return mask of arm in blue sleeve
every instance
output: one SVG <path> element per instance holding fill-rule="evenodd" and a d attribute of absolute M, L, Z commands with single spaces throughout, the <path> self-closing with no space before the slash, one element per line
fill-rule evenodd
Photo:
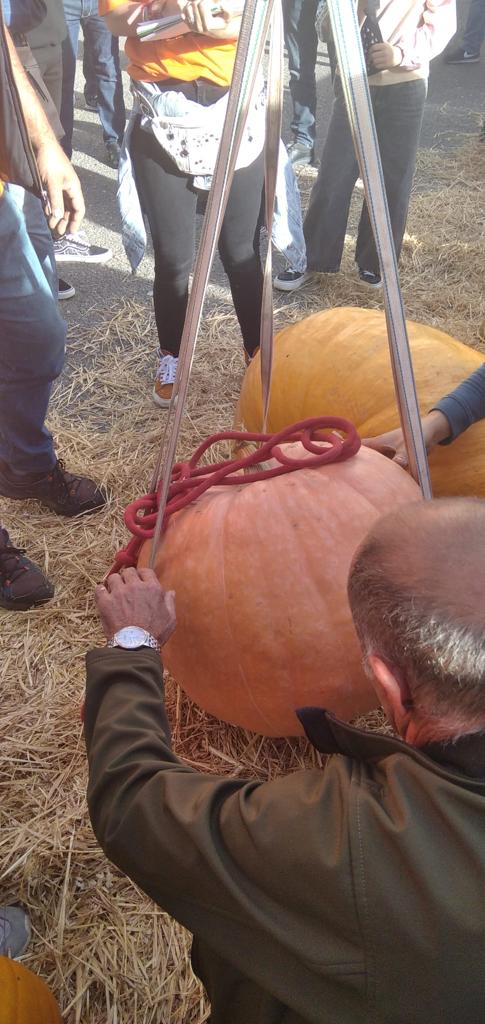
<path fill-rule="evenodd" d="M 450 436 L 441 444 L 448 444 L 456 438 L 475 422 L 485 418 L 485 363 L 475 371 L 452 392 L 439 401 L 433 408 L 438 410 L 445 415 L 450 425 Z"/>
<path fill-rule="evenodd" d="M 45 0 L 1 0 L 4 18 L 6 25 L 12 33 L 25 33 L 35 28 L 42 22 L 46 15 L 47 11 Z"/>
<path fill-rule="evenodd" d="M 10 0 L 1 0 L 1 4 L 2 8 L 3 16 L 7 28 L 11 29 L 12 13 Z"/>

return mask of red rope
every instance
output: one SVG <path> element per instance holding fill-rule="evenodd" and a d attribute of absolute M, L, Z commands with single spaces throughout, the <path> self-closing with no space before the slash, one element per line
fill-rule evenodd
<path fill-rule="evenodd" d="M 344 419 L 336 417 L 321 417 L 303 420 L 288 427 L 276 434 L 249 433 L 230 431 L 212 435 L 198 447 L 188 462 L 174 464 L 163 522 L 164 529 L 171 516 L 199 498 L 210 487 L 218 485 L 242 485 L 274 477 L 301 469 L 315 468 L 326 464 L 345 460 L 356 454 L 362 444 L 354 426 Z M 159 491 L 142 497 L 126 506 L 124 521 L 134 539 L 118 552 L 110 574 L 129 566 L 136 566 L 139 551 L 143 542 L 153 536 L 157 516 Z M 210 446 L 226 440 L 260 443 L 253 453 L 239 459 L 230 459 L 211 465 L 197 465 Z M 312 458 L 291 458 L 279 445 L 299 441 Z M 279 465 L 244 475 L 240 472 L 269 459 L 277 460 Z"/>

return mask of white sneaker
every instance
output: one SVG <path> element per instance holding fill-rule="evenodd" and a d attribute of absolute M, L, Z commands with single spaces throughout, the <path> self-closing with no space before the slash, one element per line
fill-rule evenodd
<path fill-rule="evenodd" d="M 299 289 L 307 282 L 312 279 L 314 275 L 310 272 L 306 271 L 300 272 L 288 268 L 276 276 L 273 281 L 273 285 L 277 290 L 287 292 Z"/>
<path fill-rule="evenodd" d="M 168 408 L 171 404 L 173 389 L 176 377 L 178 362 L 178 358 L 171 355 L 160 355 L 159 365 L 157 371 L 152 395 L 154 403 L 162 408 Z"/>

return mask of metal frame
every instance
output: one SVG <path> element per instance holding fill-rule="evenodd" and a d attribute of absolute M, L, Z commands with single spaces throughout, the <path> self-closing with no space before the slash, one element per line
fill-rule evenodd
<path fill-rule="evenodd" d="M 403 303 L 370 94 L 354 0 L 327 0 L 347 109 L 381 267 L 390 354 L 396 397 L 411 471 L 427 500 L 432 497 L 427 456 L 422 431 Z M 152 542 L 150 565 L 154 566 L 166 504 L 207 286 L 248 111 L 268 34 L 273 7 L 280 0 L 245 0 L 226 117 L 205 216 L 184 327 L 174 394 L 150 487 L 152 493 L 160 487 L 158 517 Z M 272 315 L 268 308 L 271 298 L 271 260 L 266 275 L 261 334 L 263 403 L 266 417 L 268 407 L 272 357 Z M 275 122 L 280 116 L 275 85 L 272 81 L 269 91 Z M 272 142 L 268 157 L 277 160 L 275 132 L 271 130 Z M 275 32 L 281 52 L 281 21 L 277 19 Z M 274 195 L 267 204 L 267 212 L 272 215 Z M 272 68 L 278 70 L 278 65 L 273 57 Z"/>

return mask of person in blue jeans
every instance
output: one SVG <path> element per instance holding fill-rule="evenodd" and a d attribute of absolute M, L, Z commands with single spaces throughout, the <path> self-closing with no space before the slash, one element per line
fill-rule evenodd
<path fill-rule="evenodd" d="M 485 37 L 485 0 L 471 0 L 468 15 L 463 34 L 463 44 L 457 48 L 445 54 L 445 62 L 449 64 L 465 64 L 476 63 L 480 61 L 480 52 L 483 41 Z"/>
<path fill-rule="evenodd" d="M 316 118 L 316 85 L 315 70 L 318 40 L 315 25 L 315 19 L 318 0 L 283 0 L 284 38 L 288 56 L 289 76 L 289 85 L 293 108 L 291 127 L 294 137 L 293 141 L 288 147 L 289 158 L 293 165 L 311 164 L 314 159 L 314 153 Z"/>
<path fill-rule="evenodd" d="M 0 495 L 12 499 L 35 499 L 58 514 L 70 517 L 99 508 L 106 501 L 106 495 L 92 480 L 69 473 L 56 454 L 53 439 L 45 423 L 53 382 L 63 368 L 66 328 L 57 306 L 57 277 L 51 231 L 76 230 L 84 214 L 84 204 L 79 181 L 58 143 L 34 91 L 23 70 L 6 31 L 1 30 L 2 67 L 7 67 L 6 82 L 12 77 L 22 106 L 19 110 L 5 104 L 7 116 L 0 121 L 0 152 L 4 162 L 0 169 L 0 179 L 16 176 L 25 182 L 25 164 L 22 174 L 18 166 L 21 142 L 28 135 L 38 180 L 47 196 L 46 215 L 39 199 L 21 188 L 0 182 Z M 0 522 L 0 606 L 14 610 L 25 610 L 52 597 L 53 587 L 41 571 L 12 543 L 6 530 Z M 23 209 L 23 203 L 28 203 L 29 231 Z"/>
<path fill-rule="evenodd" d="M 72 146 L 74 107 L 74 85 L 79 34 L 81 25 L 84 33 L 84 46 L 89 50 L 91 65 L 96 83 L 96 91 L 98 112 L 101 122 L 108 161 L 113 166 L 117 167 L 126 118 L 120 63 L 118 39 L 113 36 L 98 13 L 98 0 L 63 0 L 68 33 L 63 45 L 63 71 L 61 121 L 66 135 L 62 144 L 68 157 L 72 156 Z"/>

